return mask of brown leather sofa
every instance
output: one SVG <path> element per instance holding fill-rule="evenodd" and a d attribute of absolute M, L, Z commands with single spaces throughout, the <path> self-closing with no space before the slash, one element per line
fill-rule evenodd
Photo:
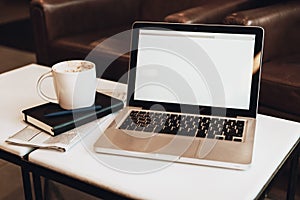
<path fill-rule="evenodd" d="M 129 29 L 134 21 L 139 20 L 159 21 L 193 23 L 220 23 L 225 16 L 232 12 L 245 9 L 250 7 L 254 7 L 257 3 L 252 0 L 165 0 L 105 0 L 107 1 L 93 0 L 32 0 L 30 6 L 31 16 L 33 24 L 36 47 L 37 63 L 50 66 L 59 61 L 69 59 L 84 59 L 88 54 L 88 58 L 96 63 L 98 67 L 97 72 L 99 77 L 101 77 L 112 80 L 119 80 L 122 75 L 127 72 L 129 57 L 127 53 L 130 43 L 130 34 L 117 35 L 108 41 L 106 39 L 118 33 Z M 127 77 L 123 77 L 121 81 L 125 82 Z M 100 47 L 94 48 L 100 43 Z M 101 43 L 103 41 L 107 42 Z"/>
<path fill-rule="evenodd" d="M 30 5 L 31 17 L 34 25 L 37 59 L 38 63 L 50 66 L 60 60 L 73 59 L 83 59 L 87 57 L 98 65 L 98 76 L 112 80 L 119 80 L 128 69 L 128 62 L 129 58 L 126 52 L 129 48 L 130 35 L 126 34 L 121 37 L 116 37 L 108 43 L 101 42 L 117 33 L 130 29 L 132 23 L 137 20 L 143 20 L 188 23 L 219 23 L 247 25 L 259 25 L 264 27 L 266 32 L 262 79 L 259 107 L 259 112 L 293 120 L 300 121 L 300 117 L 299 66 L 299 41 L 297 37 L 299 33 L 299 3 L 295 2 L 278 4 L 270 6 L 275 1 L 265 0 L 227 0 L 178 0 L 111 0 L 107 1 L 93 0 L 32 0 Z M 97 51 L 92 51 L 100 42 L 101 44 Z M 122 82 L 126 82 L 126 77 L 123 77 Z M 260 8 L 248 10 L 256 7 Z"/>
<path fill-rule="evenodd" d="M 260 8 L 233 13 L 225 18 L 224 23 L 229 24 L 235 24 L 251 26 L 262 26 L 265 31 L 265 40 L 262 73 L 261 89 L 259 103 L 259 112 L 270 115 L 293 120 L 300 122 L 300 38 L 300 1 L 288 1 Z"/>

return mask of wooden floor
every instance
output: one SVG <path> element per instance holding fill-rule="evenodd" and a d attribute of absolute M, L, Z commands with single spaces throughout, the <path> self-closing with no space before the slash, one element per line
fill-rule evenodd
<path fill-rule="evenodd" d="M 20 167 L 2 160 L 0 160 L 0 200 L 23 200 L 24 198 L 22 186 L 22 182 L 21 173 Z M 52 181 L 48 181 L 48 186 L 45 191 L 46 199 L 55 200 L 94 200 L 99 199 L 87 194 L 58 183 Z M 285 191 L 287 187 L 288 173 L 287 168 L 283 168 L 273 183 L 272 187 L 268 193 L 264 200 L 281 200 L 286 199 L 286 195 Z M 297 192 L 296 195 L 295 200 L 300 200 L 300 185 L 298 180 Z"/>
<path fill-rule="evenodd" d="M 2 160 L 0 160 L 0 199 L 3 200 L 23 200 L 24 198 L 23 192 L 22 185 L 21 171 L 19 167 L 15 165 Z"/>

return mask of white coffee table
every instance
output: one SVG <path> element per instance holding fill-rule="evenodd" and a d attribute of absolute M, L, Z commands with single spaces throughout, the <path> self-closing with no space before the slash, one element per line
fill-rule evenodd
<path fill-rule="evenodd" d="M 101 129 L 91 133 L 75 146 L 67 152 L 63 153 L 46 150 L 35 150 L 29 154 L 29 160 L 33 165 L 32 169 L 35 177 L 44 176 L 98 196 L 107 197 L 149 199 L 251 199 L 259 197 L 295 147 L 299 147 L 300 125 L 299 123 L 294 122 L 262 115 L 257 115 L 257 125 L 253 161 L 251 168 L 245 171 L 232 170 L 203 166 L 173 163 L 168 163 L 159 161 L 101 154 L 98 154 L 93 151 L 93 145 L 102 132 L 114 115 L 110 115 L 101 122 Z M 106 86 L 110 86 L 114 88 L 114 84 L 108 82 Z M 29 94 L 34 96 L 36 95 L 33 91 Z M 36 185 L 38 190 L 40 186 L 38 182 Z"/>
<path fill-rule="evenodd" d="M 63 153 L 47 150 L 34 150 L 30 148 L 9 145 L 4 142 L 6 138 L 25 127 L 26 125 L 22 120 L 21 110 L 45 102 L 37 96 L 35 85 L 38 78 L 41 74 L 47 72 L 51 69 L 33 64 L 0 75 L 1 107 L 0 145 L 1 157 L 9 161 L 20 165 L 25 175 L 24 182 L 25 198 L 31 199 L 28 171 L 33 172 L 36 181 L 41 176 L 55 180 L 98 196 L 122 198 L 169 199 L 244 199 L 252 199 L 260 196 L 295 147 L 299 147 L 300 124 L 289 121 L 262 115 L 257 116 L 257 130 L 252 167 L 248 170 L 244 171 L 231 170 L 211 167 L 172 163 L 126 157 L 98 154 L 93 151 L 93 145 L 114 115 L 99 120 L 102 129 L 91 133 L 67 152 Z M 106 93 L 116 86 L 114 82 L 99 80 L 98 89 Z M 44 86 L 50 93 L 54 91 L 49 80 Z M 117 93 L 124 93 L 126 86 L 118 87 Z"/>

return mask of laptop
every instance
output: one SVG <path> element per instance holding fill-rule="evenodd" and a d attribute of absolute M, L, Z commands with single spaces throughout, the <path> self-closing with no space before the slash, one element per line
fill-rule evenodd
<path fill-rule="evenodd" d="M 94 150 L 99 153 L 119 155 L 176 162 L 236 169 L 246 169 L 251 165 L 255 132 L 260 78 L 264 31 L 261 27 L 216 25 L 183 24 L 145 22 L 137 22 L 133 24 L 130 58 L 130 68 L 128 77 L 127 105 L 120 111 L 115 119 L 94 144 Z"/>

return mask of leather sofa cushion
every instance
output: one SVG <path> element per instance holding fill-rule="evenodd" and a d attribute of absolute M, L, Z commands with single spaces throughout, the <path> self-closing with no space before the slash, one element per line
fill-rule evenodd
<path fill-rule="evenodd" d="M 300 55 L 296 54 L 287 57 L 275 59 L 271 61 L 264 63 L 262 67 L 262 76 L 260 98 L 260 104 L 263 106 L 267 106 L 271 108 L 276 108 L 277 110 L 299 115 L 300 111 Z"/>
<path fill-rule="evenodd" d="M 140 0 L 127 0 L 123 1 L 117 0 L 46 0 L 32 0 L 31 4 L 35 12 L 42 12 L 45 24 L 47 28 L 47 36 L 49 40 L 54 40 L 58 38 L 74 34 L 91 31 L 94 31 L 100 27 L 103 29 L 107 29 L 114 27 L 122 26 L 124 24 L 130 24 L 138 18 L 138 13 L 140 6 Z"/>
<path fill-rule="evenodd" d="M 202 3 L 206 3 L 210 1 L 208 0 L 158 0 L 142 0 L 141 2 L 140 15 L 140 19 L 144 20 L 157 21 L 161 21 L 165 18 L 164 17 L 172 13 L 177 12 L 181 10 L 185 10 L 185 9 L 194 7 Z"/>
<path fill-rule="evenodd" d="M 121 82 L 126 82 L 127 77 L 122 77 L 128 71 L 129 63 L 129 56 L 128 52 L 130 45 L 130 33 L 129 31 L 124 34 L 118 34 L 126 30 L 130 30 L 130 27 L 124 27 L 126 26 L 112 29 L 99 30 L 91 32 L 77 34 L 66 37 L 62 37 L 52 42 L 49 55 L 51 60 L 55 60 L 57 62 L 66 59 L 64 58 L 73 59 L 87 59 L 92 61 L 96 63 L 99 68 L 97 68 L 97 76 L 107 79 L 117 81 L 122 78 Z M 55 63 L 50 63 L 51 65 Z M 108 40 L 106 39 L 111 38 Z"/>
<path fill-rule="evenodd" d="M 130 42 L 130 33 L 126 35 L 126 42 L 124 42 L 119 37 L 113 36 L 116 34 L 122 33 L 123 31 L 130 30 L 130 27 L 124 27 L 120 26 L 122 27 L 112 28 L 114 29 L 97 30 L 92 32 L 88 32 L 77 34 L 71 35 L 66 37 L 62 37 L 53 42 L 52 47 L 56 47 L 59 48 L 64 47 L 70 49 L 76 48 L 77 49 L 81 52 L 85 54 L 87 54 L 92 50 L 99 44 L 109 38 L 113 38 L 115 47 L 121 47 L 126 48 L 122 46 L 126 45 L 127 48 L 129 48 Z M 111 50 L 112 52 L 112 48 L 110 48 Z"/>

